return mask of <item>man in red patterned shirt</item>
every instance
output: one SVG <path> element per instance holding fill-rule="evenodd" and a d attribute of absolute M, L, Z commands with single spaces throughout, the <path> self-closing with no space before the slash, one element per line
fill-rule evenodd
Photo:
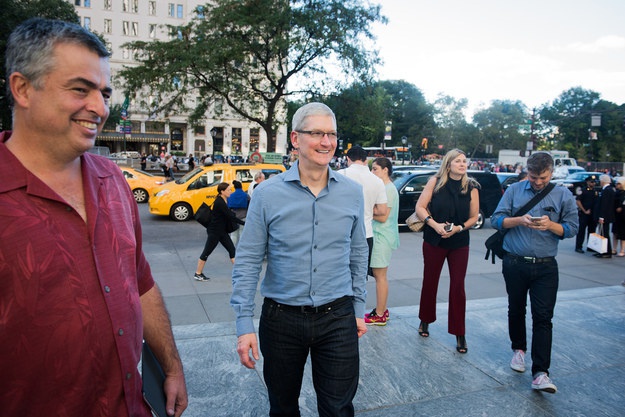
<path fill-rule="evenodd" d="M 26 416 L 151 416 L 141 393 L 141 378 L 137 370 L 143 338 L 150 345 L 166 373 L 165 386 L 167 414 L 181 416 L 188 402 L 183 370 L 163 300 L 142 250 L 142 237 L 137 206 L 120 170 L 107 159 L 88 153 L 108 116 L 111 91 L 108 52 L 99 39 L 79 26 L 58 21 L 34 19 L 21 24 L 11 35 L 7 48 L 7 92 L 13 106 L 13 131 L 0 134 L 0 269 L 0 409 L 3 415 Z"/>

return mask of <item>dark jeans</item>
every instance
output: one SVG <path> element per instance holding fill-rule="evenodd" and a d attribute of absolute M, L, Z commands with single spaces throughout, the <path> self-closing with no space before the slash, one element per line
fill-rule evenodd
<path fill-rule="evenodd" d="M 311 359 L 313 384 L 316 392 L 319 416 L 354 416 L 354 410 L 352 402 L 358 386 L 359 372 L 359 355 L 358 340 L 355 316 L 351 298 L 347 298 L 328 311 L 316 313 L 307 313 L 291 310 L 268 299 L 263 304 L 259 330 L 260 346 L 264 361 L 263 373 L 268 392 L 270 404 L 270 417 L 289 417 L 300 416 L 298 401 L 305 365 L 310 352 Z"/>
<path fill-rule="evenodd" d="M 518 349 L 527 351 L 526 328 L 526 313 L 527 295 L 529 291 L 533 327 L 531 348 L 532 370 L 533 375 L 539 372 L 549 373 L 552 343 L 552 319 L 556 301 L 559 279 L 558 266 L 555 260 L 545 263 L 525 263 L 514 259 L 509 256 L 505 256 L 503 262 L 503 271 L 509 303 L 508 313 L 509 334 L 512 350 Z"/>

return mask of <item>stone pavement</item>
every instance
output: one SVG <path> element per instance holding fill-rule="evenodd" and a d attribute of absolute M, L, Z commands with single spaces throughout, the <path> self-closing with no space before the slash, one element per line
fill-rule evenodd
<path fill-rule="evenodd" d="M 430 326 L 430 338 L 418 336 L 418 301 L 422 279 L 421 234 L 401 233 L 401 247 L 395 252 L 389 273 L 391 321 L 384 327 L 369 327 L 368 333 L 360 339 L 361 369 L 360 386 L 354 402 L 357 417 L 457 416 L 623 416 L 625 412 L 625 289 L 620 283 L 625 277 L 625 258 L 600 259 L 575 253 L 572 238 L 561 242 L 558 260 L 560 267 L 560 288 L 555 313 L 551 375 L 559 391 L 555 395 L 532 392 L 530 371 L 520 374 L 509 369 L 511 353 L 507 332 L 507 304 L 499 260 L 496 265 L 484 260 L 484 240 L 493 232 L 488 225 L 484 229 L 471 232 L 472 243 L 467 279 L 467 355 L 455 352 L 455 337 L 446 333 L 448 273 L 444 268 L 439 291 L 438 320 Z M 268 400 L 262 377 L 262 357 L 254 371 L 240 365 L 235 349 L 234 316 L 229 305 L 231 264 L 221 246 L 209 258 L 204 273 L 212 278 L 209 282 L 195 282 L 192 277 L 205 237 L 205 231 L 195 222 L 178 223 L 148 214 L 146 205 L 141 205 L 144 234 L 144 248 L 171 314 L 176 340 L 185 366 L 190 400 L 185 416 L 268 416 Z M 315 396 L 308 365 L 299 403 L 304 417 L 317 415 Z M 368 282 L 368 308 L 375 304 L 375 282 Z M 528 313 L 528 331 L 532 328 Z M 258 295 L 257 310 L 262 302 Z"/>

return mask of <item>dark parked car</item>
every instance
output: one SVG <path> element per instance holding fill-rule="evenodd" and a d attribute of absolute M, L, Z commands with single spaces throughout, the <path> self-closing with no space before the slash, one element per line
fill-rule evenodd
<path fill-rule="evenodd" d="M 600 183 L 599 182 L 599 177 L 604 173 L 598 172 L 590 172 L 585 171 L 581 172 L 577 172 L 569 175 L 564 179 L 554 180 L 551 181 L 555 184 L 567 187 L 575 195 L 581 194 L 581 190 L 586 187 L 586 178 L 593 175 L 596 177 L 595 188 L 597 191 L 601 191 Z"/>
<path fill-rule="evenodd" d="M 422 192 L 429 178 L 437 172 L 433 170 L 429 171 L 421 170 L 416 171 L 398 171 L 393 173 L 393 181 L 399 192 L 399 202 L 398 225 L 405 225 L 405 220 L 414 212 L 416 203 Z M 468 175 L 478 181 L 481 187 L 479 191 L 480 205 L 480 211 L 477 223 L 474 227 L 476 229 L 483 227 L 485 219 L 490 217 L 499 202 L 503 193 L 501 185 L 496 175 L 490 172 L 469 170 Z"/>
<path fill-rule="evenodd" d="M 518 182 L 518 178 L 519 174 L 515 173 L 503 173 L 499 172 L 501 173 L 495 173 L 495 174 L 498 178 L 501 184 L 504 191 L 512 184 Z"/>

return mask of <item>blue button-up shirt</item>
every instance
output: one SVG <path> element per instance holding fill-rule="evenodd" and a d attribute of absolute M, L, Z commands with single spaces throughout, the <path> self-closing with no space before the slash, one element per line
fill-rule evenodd
<path fill-rule="evenodd" d="M 356 317 L 364 317 L 368 248 L 365 235 L 363 194 L 361 186 L 352 180 L 329 169 L 328 185 L 316 196 L 300 182 L 298 161 L 288 171 L 264 181 L 257 186 L 249 207 L 245 227 L 237 248 L 236 262 L 233 271 L 233 291 L 231 300 L 236 316 L 237 336 L 254 332 L 253 321 L 254 299 L 265 253 L 267 257 L 266 272 L 261 284 L 261 295 L 272 299 L 279 303 L 296 306 L 319 306 L 333 301 L 344 296 L 353 296 Z"/>
<path fill-rule="evenodd" d="M 540 231 L 525 227 L 516 227 L 508 229 L 503 229 L 503 222 L 506 217 L 511 217 L 521 208 L 534 197 L 535 193 L 529 181 L 523 181 L 512 185 L 507 189 L 491 218 L 491 225 L 498 230 L 507 231 L 503 246 L 506 251 L 517 256 L 542 257 L 556 256 L 559 240 L 576 236 L 578 229 L 578 216 L 576 203 L 573 194 L 565 187 L 557 186 L 545 197 L 528 212 L 532 216 L 539 216 L 548 215 L 550 220 L 561 224 L 564 231 L 563 236 L 559 236 L 549 231 Z"/>

